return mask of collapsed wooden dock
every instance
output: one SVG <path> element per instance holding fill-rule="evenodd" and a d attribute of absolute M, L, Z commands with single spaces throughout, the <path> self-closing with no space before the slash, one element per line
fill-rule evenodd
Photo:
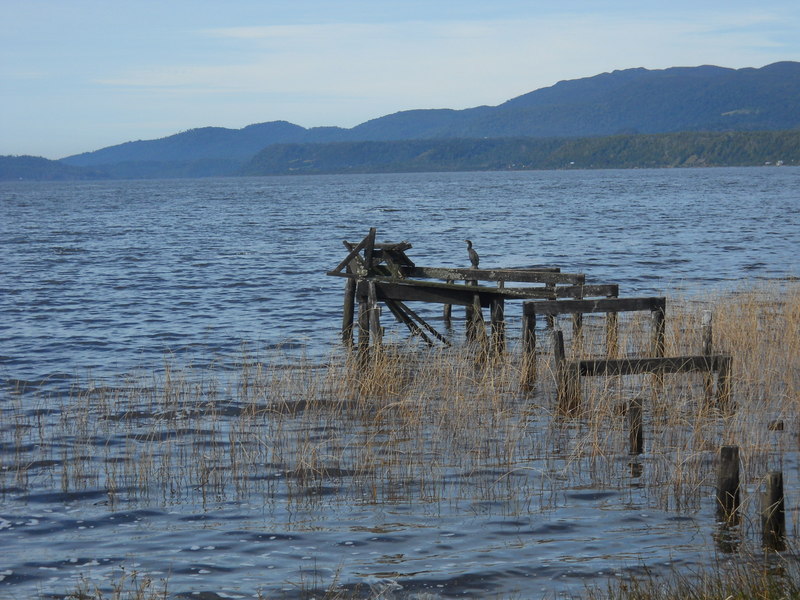
<path fill-rule="evenodd" d="M 701 350 L 697 355 L 670 357 L 664 355 L 666 299 L 662 297 L 619 298 L 619 284 L 588 284 L 583 273 L 564 273 L 557 267 L 505 268 L 453 268 L 418 266 L 406 254 L 413 246 L 406 241 L 395 243 L 376 243 L 376 229 L 372 228 L 359 243 L 344 241 L 348 254 L 328 275 L 346 278 L 343 307 L 342 340 L 347 347 L 356 348 L 365 362 L 372 347 L 379 348 L 382 343 L 381 304 L 385 305 L 394 317 L 428 345 L 441 344 L 450 345 L 454 342 L 408 306 L 408 302 L 434 303 L 442 306 L 444 322 L 449 326 L 452 306 L 465 306 L 465 335 L 467 342 L 474 342 L 481 353 L 500 354 L 506 351 L 506 301 L 522 300 L 522 385 L 531 388 L 536 378 L 536 338 L 537 314 L 545 317 L 546 327 L 552 332 L 560 408 L 571 413 L 580 403 L 580 378 L 586 376 L 652 374 L 659 380 L 666 373 L 706 372 L 706 396 L 711 396 L 713 374 L 717 374 L 717 401 L 727 404 L 730 399 L 731 356 L 711 352 L 711 315 L 705 316 L 700 342 Z M 606 357 L 601 359 L 566 359 L 562 332 L 553 325 L 558 315 L 572 315 L 573 339 L 580 339 L 584 314 L 603 313 L 606 321 Z M 650 347 L 643 356 L 618 358 L 618 313 L 631 311 L 650 311 L 653 325 Z M 489 309 L 490 323 L 488 330 L 483 317 L 483 309 Z"/>

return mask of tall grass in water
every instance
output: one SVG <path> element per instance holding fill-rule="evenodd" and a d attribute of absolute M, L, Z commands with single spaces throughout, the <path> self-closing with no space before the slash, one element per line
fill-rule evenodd
<path fill-rule="evenodd" d="M 529 486 L 515 492 L 525 504 L 547 508 L 542 493 L 552 482 L 541 473 L 556 474 L 560 484 L 612 485 L 621 474 L 619 457 L 627 454 L 626 405 L 634 396 L 645 399 L 646 468 L 641 481 L 649 486 L 653 503 L 670 508 L 694 507 L 713 477 L 713 453 L 722 444 L 740 445 L 745 480 L 754 483 L 770 468 L 780 467 L 781 452 L 794 448 L 798 419 L 800 296 L 797 286 L 785 285 L 688 301 L 672 300 L 668 304 L 666 355 L 699 354 L 701 309 L 714 311 L 714 349 L 732 354 L 735 410 L 723 411 L 704 400 L 702 375 L 668 375 L 655 395 L 651 376 L 582 378 L 583 405 L 576 418 L 557 415 L 549 335 L 539 331 L 538 381 L 530 392 L 522 389 L 519 354 L 514 348 L 501 357 L 477 361 L 472 348 L 424 350 L 412 345 L 387 345 L 361 370 L 354 355 L 336 354 L 326 365 L 286 364 L 280 355 L 258 359 L 243 352 L 236 370 L 178 368 L 168 363 L 159 374 L 133 377 L 115 384 L 86 382 L 61 399 L 14 395 L 3 407 L 2 452 L 2 485 L 18 489 L 59 487 L 63 493 L 93 487 L 150 501 L 190 499 L 198 491 L 203 500 L 265 493 L 307 499 L 315 487 L 334 482 L 339 493 L 328 498 L 452 500 L 453 481 L 460 481 L 457 497 L 505 495 L 508 478 Z M 620 344 L 623 354 L 647 354 L 650 331 L 646 316 L 621 319 Z M 567 340 L 568 351 L 583 356 L 603 354 L 603 322 L 586 319 L 582 340 Z"/>
<path fill-rule="evenodd" d="M 85 382 L 60 399 L 14 392 L 2 407 L 0 490 L 17 492 L 102 490 L 112 507 L 119 498 L 142 504 L 206 503 L 232 499 L 332 507 L 358 503 L 412 502 L 475 509 L 480 506 L 519 515 L 556 509 L 564 489 L 572 487 L 619 487 L 635 480 L 651 505 L 670 510 L 694 510 L 709 499 L 714 483 L 716 450 L 723 444 L 739 445 L 745 489 L 754 490 L 768 470 L 781 467 L 784 453 L 796 451 L 800 373 L 800 286 L 790 282 L 690 299 L 670 298 L 667 306 L 666 355 L 700 354 L 700 321 L 703 308 L 714 311 L 714 350 L 733 355 L 733 410 L 724 410 L 705 399 L 702 374 L 668 375 L 654 392 L 652 376 L 586 377 L 582 381 L 583 404 L 576 415 L 564 416 L 557 411 L 549 335 L 539 330 L 538 380 L 530 391 L 521 385 L 521 360 L 516 347 L 501 356 L 477 360 L 474 347 L 424 350 L 413 344 L 385 344 L 362 370 L 355 355 L 339 351 L 321 366 L 301 361 L 288 364 L 282 355 L 252 356 L 244 351 L 235 369 L 178 367 L 168 362 L 158 373 L 133 376 L 119 382 Z M 620 318 L 619 346 L 622 354 L 647 354 L 651 327 L 645 315 Z M 644 399 L 646 454 L 629 458 L 625 412 L 630 399 Z M 581 340 L 566 338 L 572 356 L 602 355 L 605 335 L 602 319 L 586 318 Z M 745 494 L 745 511 L 754 511 L 753 494 Z M 796 536 L 798 522 L 788 525 Z"/>

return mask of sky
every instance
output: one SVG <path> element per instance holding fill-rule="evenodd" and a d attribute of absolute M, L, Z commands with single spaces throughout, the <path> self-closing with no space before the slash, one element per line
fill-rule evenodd
<path fill-rule="evenodd" d="M 566 80 L 634 67 L 654 69 L 711 64 L 731 68 L 758 67 L 784 60 L 800 61 L 800 3 L 796 0 L 745 1 L 553 0 L 197 0 L 0 0 L 0 155 L 34 155 L 55 159 L 133 140 L 160 138 L 199 126 L 239 128 L 255 123 L 284 120 L 306 127 L 329 126 L 349 127 L 397 111 L 424 108 L 461 108 L 499 104 L 513 97 Z"/>

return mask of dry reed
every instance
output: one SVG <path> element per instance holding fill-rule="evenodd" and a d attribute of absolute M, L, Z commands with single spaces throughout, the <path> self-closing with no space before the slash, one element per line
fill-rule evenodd
<path fill-rule="evenodd" d="M 64 493 L 91 488 L 105 491 L 111 506 L 121 497 L 143 504 L 253 499 L 292 504 L 418 502 L 426 503 L 497 502 L 503 511 L 519 513 L 554 510 L 561 490 L 575 486 L 607 487 L 635 477 L 651 505 L 670 510 L 695 510 L 713 488 L 715 453 L 722 443 L 740 446 L 745 490 L 755 491 L 768 470 L 781 468 L 783 454 L 796 450 L 800 391 L 800 287 L 794 282 L 778 282 L 700 298 L 670 298 L 667 307 L 666 355 L 699 354 L 701 310 L 714 312 L 714 349 L 733 355 L 733 409 L 725 410 L 706 400 L 702 374 L 667 375 L 656 387 L 652 376 L 583 378 L 580 413 L 566 417 L 556 411 L 553 361 L 546 332 L 539 331 L 538 379 L 532 389 L 523 388 L 519 352 L 513 347 L 502 356 L 477 358 L 472 347 L 423 350 L 412 343 L 385 344 L 372 354 L 368 369 L 360 369 L 356 355 L 337 351 L 324 366 L 301 361 L 287 366 L 283 355 L 257 357 L 243 350 L 237 369 L 199 369 L 167 363 L 157 374 L 131 376 L 118 383 L 85 381 L 63 397 L 14 391 L 2 406 L 0 488 L 4 494 L 57 489 Z M 620 318 L 619 346 L 623 355 L 646 355 L 651 331 L 647 317 Z M 646 454 L 628 458 L 628 437 L 624 415 L 630 399 L 644 398 Z M 567 339 L 572 356 L 602 355 L 605 342 L 604 320 L 586 318 L 580 339 Z M 796 521 L 787 525 L 794 536 L 799 528 Z"/>

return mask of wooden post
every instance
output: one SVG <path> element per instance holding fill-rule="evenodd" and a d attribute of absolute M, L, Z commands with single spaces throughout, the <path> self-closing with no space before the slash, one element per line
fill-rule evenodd
<path fill-rule="evenodd" d="M 701 354 L 707 357 L 711 357 L 713 350 L 712 314 L 710 310 L 708 310 L 702 311 L 701 332 Z M 704 395 L 707 405 L 713 397 L 713 370 L 704 374 Z"/>
<path fill-rule="evenodd" d="M 346 347 L 351 348 L 353 344 L 353 330 L 354 320 L 355 302 L 356 282 L 354 278 L 347 278 L 345 283 L 342 328 L 342 342 Z"/>
<path fill-rule="evenodd" d="M 505 350 L 505 332 L 504 309 L 504 298 L 498 297 L 491 300 L 491 332 L 492 338 L 491 343 L 492 349 L 492 353 L 496 355 L 502 354 Z"/>
<path fill-rule="evenodd" d="M 377 296 L 375 282 L 370 280 L 368 283 L 368 305 L 369 317 L 368 315 L 370 335 L 373 344 L 376 348 L 382 343 L 382 332 L 380 322 L 380 307 L 377 301 Z"/>
<path fill-rule="evenodd" d="M 566 360 L 563 336 L 563 332 L 559 329 L 553 329 L 554 356 L 556 363 L 557 395 L 558 410 L 563 414 L 573 414 L 580 404 L 580 378 L 579 363 L 571 363 Z"/>
<path fill-rule="evenodd" d="M 630 448 L 630 454 L 643 454 L 642 407 L 642 398 L 635 398 L 630 401 L 628 408 L 628 420 Z"/>
<path fill-rule="evenodd" d="M 583 313 L 574 313 L 572 317 L 573 341 L 578 355 L 582 355 L 583 329 Z M 575 299 L 580 300 L 584 297 L 581 285 L 581 290 L 577 295 Z"/>
<path fill-rule="evenodd" d="M 523 310 L 522 327 L 522 385 L 524 389 L 530 390 L 535 382 L 537 374 L 536 355 L 536 337 L 535 333 L 536 323 L 536 317 L 535 313 L 528 314 Z"/>
<path fill-rule="evenodd" d="M 717 513 L 718 519 L 729 524 L 739 523 L 740 490 L 739 465 L 739 447 L 734 445 L 725 445 L 720 448 L 716 491 Z"/>
<path fill-rule="evenodd" d="M 607 358 L 617 358 L 619 354 L 619 312 L 608 312 L 606 315 L 606 354 Z M 618 286 L 615 286 L 616 290 L 606 297 L 610 298 L 618 298 Z"/>
<path fill-rule="evenodd" d="M 467 341 L 473 341 L 477 339 L 477 331 L 474 303 L 465 307 L 465 332 Z M 471 280 L 465 281 L 465 285 L 469 286 L 473 285 L 477 285 L 477 281 Z"/>
<path fill-rule="evenodd" d="M 452 325 L 452 320 L 451 322 L 452 314 L 452 305 L 446 303 L 443 308 L 443 317 L 445 326 L 449 329 Z M 446 280 L 446 283 L 451 285 L 455 282 L 452 279 Z"/>
<path fill-rule="evenodd" d="M 778 471 L 768 472 L 766 480 L 766 489 L 761 499 L 762 543 L 764 548 L 777 551 L 785 550 L 785 505 L 782 473 Z"/>
<path fill-rule="evenodd" d="M 370 313 L 367 295 L 359 297 L 358 324 L 358 350 L 359 360 L 362 366 L 366 365 L 369 359 L 370 327 Z"/>
<path fill-rule="evenodd" d="M 655 357 L 664 357 L 665 351 L 665 307 L 662 305 L 658 305 L 651 311 L 652 321 L 651 354 Z"/>
<path fill-rule="evenodd" d="M 549 292 L 548 299 L 553 300 L 557 299 L 556 287 L 556 283 L 546 283 L 545 288 Z M 551 330 L 555 328 L 555 323 L 556 321 L 555 316 L 548 314 L 545 319 L 546 321 L 546 327 Z"/>

